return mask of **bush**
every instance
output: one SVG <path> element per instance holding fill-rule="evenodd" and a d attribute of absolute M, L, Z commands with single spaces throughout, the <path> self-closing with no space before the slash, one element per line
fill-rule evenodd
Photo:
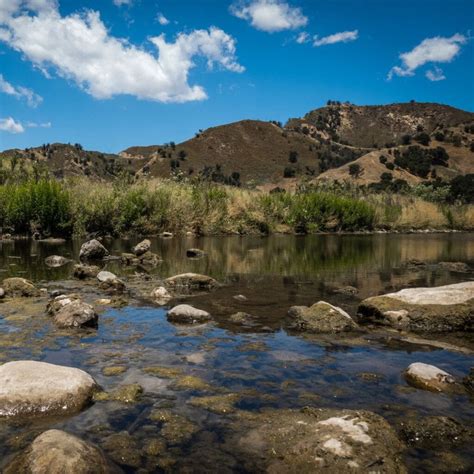
<path fill-rule="evenodd" d="M 386 164 L 387 162 L 387 157 L 386 157 L 382 155 L 382 156 L 379 157 L 379 162 L 382 164 Z"/>
<path fill-rule="evenodd" d="M 401 137 L 401 144 L 404 145 L 409 145 L 411 142 L 411 136 L 407 134 Z"/>
<path fill-rule="evenodd" d="M 355 163 L 349 165 L 349 175 L 357 179 L 358 178 L 362 175 L 363 171 L 363 170 L 359 164 Z"/>
<path fill-rule="evenodd" d="M 298 153 L 295 151 L 290 151 L 289 154 L 289 162 L 292 163 L 296 163 L 298 160 Z"/>
<path fill-rule="evenodd" d="M 392 172 L 395 168 L 395 167 L 394 163 L 390 162 L 387 162 L 385 165 L 387 169 L 391 170 Z"/>
<path fill-rule="evenodd" d="M 471 204 L 474 203 L 474 174 L 468 174 L 455 177 L 450 183 L 450 201 L 459 200 L 463 202 Z"/>
<path fill-rule="evenodd" d="M 296 172 L 295 168 L 291 167 L 285 167 L 284 172 L 283 174 L 284 178 L 290 178 L 295 177 L 296 173 Z"/>
<path fill-rule="evenodd" d="M 415 140 L 419 143 L 424 146 L 428 146 L 431 140 L 429 135 L 425 132 L 421 132 L 415 136 Z"/>

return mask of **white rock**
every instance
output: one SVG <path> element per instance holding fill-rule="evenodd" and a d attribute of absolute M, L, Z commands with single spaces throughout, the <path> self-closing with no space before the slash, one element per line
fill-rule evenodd
<path fill-rule="evenodd" d="M 416 363 L 412 363 L 406 370 L 405 375 L 407 382 L 416 387 L 427 390 L 439 392 L 444 391 L 450 391 L 456 387 L 456 382 L 454 376 L 435 366 L 418 362 Z"/>
<path fill-rule="evenodd" d="M 176 306 L 169 311 L 167 317 L 169 321 L 179 323 L 186 324 L 190 324 L 206 322 L 210 320 L 211 318 L 210 314 L 206 311 L 197 309 L 189 305 L 185 304 L 181 304 Z"/>

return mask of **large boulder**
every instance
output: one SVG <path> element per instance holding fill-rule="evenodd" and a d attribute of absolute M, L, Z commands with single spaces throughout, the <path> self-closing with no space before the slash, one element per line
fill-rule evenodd
<path fill-rule="evenodd" d="M 167 317 L 168 321 L 175 323 L 182 324 L 194 324 L 205 323 L 211 319 L 211 315 L 206 311 L 197 309 L 189 305 L 185 304 L 181 304 L 174 307 L 169 311 Z"/>
<path fill-rule="evenodd" d="M 230 437 L 227 441 L 233 448 L 235 457 L 242 460 L 244 470 L 248 472 L 296 473 L 322 472 L 337 473 L 369 472 L 400 473 L 406 472 L 402 462 L 401 453 L 404 447 L 389 424 L 380 415 L 364 411 L 305 408 L 301 410 L 270 410 L 260 414 L 254 413 L 244 415 L 232 424 Z"/>
<path fill-rule="evenodd" d="M 99 260 L 109 255 L 108 251 L 97 239 L 93 239 L 89 241 L 82 244 L 79 255 L 80 261 L 87 260 Z"/>
<path fill-rule="evenodd" d="M 53 429 L 47 431 L 36 437 L 30 446 L 7 466 L 4 473 L 9 474 L 35 473 L 40 474 L 103 474 L 117 472 L 99 448 L 61 430 Z"/>
<path fill-rule="evenodd" d="M 421 332 L 472 331 L 474 327 L 474 281 L 430 288 L 409 288 L 393 293 L 369 298 L 363 301 L 358 308 L 358 312 L 361 321 L 391 326 L 395 328 Z"/>
<path fill-rule="evenodd" d="M 32 282 L 24 278 L 17 277 L 8 278 L 3 281 L 2 286 L 6 295 L 13 297 L 34 297 L 40 295 L 40 290 L 36 288 Z"/>
<path fill-rule="evenodd" d="M 58 303 L 59 309 L 54 313 L 54 322 L 56 326 L 63 329 L 87 327 L 97 327 L 98 323 L 98 316 L 94 309 L 90 304 L 86 303 L 79 299 L 70 299 L 70 301 L 65 303 L 64 300 L 59 300 Z"/>
<path fill-rule="evenodd" d="M 82 409 L 91 401 L 93 394 L 97 387 L 96 383 L 90 375 L 79 369 L 51 364 L 43 362 L 27 361 L 15 361 L 0 365 L 0 417 L 35 416 L 67 414 L 76 412 Z"/>
<path fill-rule="evenodd" d="M 213 278 L 205 275 L 193 273 L 184 273 L 169 278 L 165 280 L 165 286 L 169 289 L 181 293 L 189 293 L 195 291 L 209 291 L 219 286 L 218 282 Z"/>
<path fill-rule="evenodd" d="M 460 386 L 452 375 L 435 366 L 423 363 L 417 362 L 411 364 L 406 370 L 404 375 L 408 383 L 414 387 L 435 392 L 451 392 L 460 390 Z"/>
<path fill-rule="evenodd" d="M 297 306 L 291 307 L 288 313 L 288 328 L 296 330 L 311 333 L 335 333 L 357 329 L 358 325 L 347 313 L 340 308 L 323 301 L 319 301 L 310 307 L 302 306 Z"/>
<path fill-rule="evenodd" d="M 100 271 L 99 267 L 94 265 L 76 264 L 74 267 L 73 274 L 75 278 L 81 279 L 96 278 L 96 277 Z"/>
<path fill-rule="evenodd" d="M 66 265 L 70 260 L 62 256 L 54 255 L 50 256 L 49 256 L 45 259 L 45 263 L 48 267 L 55 268 L 60 267 Z"/>
<path fill-rule="evenodd" d="M 150 251 L 151 247 L 151 243 L 149 239 L 145 239 L 135 246 L 133 247 L 132 251 L 134 255 L 138 257 Z"/>

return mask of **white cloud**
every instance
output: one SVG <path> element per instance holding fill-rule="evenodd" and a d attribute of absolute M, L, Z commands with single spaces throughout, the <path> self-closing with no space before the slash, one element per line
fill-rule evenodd
<path fill-rule="evenodd" d="M 245 1 L 240 1 L 231 5 L 230 10 L 233 15 L 239 18 L 247 20 L 257 29 L 267 32 L 273 32 L 294 29 L 305 26 L 308 22 L 308 18 L 304 16 L 300 8 L 291 6 L 283 0 L 249 0 Z"/>
<path fill-rule="evenodd" d="M 131 5 L 133 2 L 133 0 L 113 0 L 114 5 L 120 7 L 124 5 Z"/>
<path fill-rule="evenodd" d="M 51 128 L 52 125 L 51 122 L 38 123 L 34 122 L 27 122 L 26 125 L 26 127 L 31 128 Z"/>
<path fill-rule="evenodd" d="M 159 24 L 163 26 L 165 26 L 169 24 L 170 22 L 162 13 L 158 13 L 156 18 Z"/>
<path fill-rule="evenodd" d="M 22 133 L 24 132 L 24 128 L 21 123 L 17 122 L 11 117 L 6 117 L 8 118 L 0 119 L 0 131 L 4 131 L 15 134 Z"/>
<path fill-rule="evenodd" d="M 435 66 L 432 70 L 428 70 L 425 75 L 429 80 L 435 82 L 445 80 L 446 78 L 441 68 Z"/>
<path fill-rule="evenodd" d="M 308 42 L 310 38 L 310 35 L 306 32 L 300 32 L 296 38 L 296 42 L 299 44 L 303 44 Z"/>
<path fill-rule="evenodd" d="M 317 35 L 314 38 L 313 45 L 317 47 L 325 45 L 328 45 L 337 43 L 342 42 L 344 43 L 357 40 L 358 38 L 358 30 L 354 30 L 352 31 L 348 31 L 340 32 L 318 39 Z"/>
<path fill-rule="evenodd" d="M 40 96 L 30 89 L 20 86 L 15 86 L 10 83 L 6 81 L 2 74 L 0 74 L 0 92 L 10 95 L 18 99 L 24 99 L 30 107 L 37 107 L 43 100 L 41 96 Z"/>
<path fill-rule="evenodd" d="M 451 37 L 440 37 L 428 38 L 424 40 L 411 51 L 403 53 L 399 56 L 402 61 L 402 66 L 395 66 L 389 71 L 388 76 L 389 81 L 394 75 L 403 76 L 413 76 L 417 68 L 428 63 L 446 63 L 450 62 L 459 54 L 462 44 L 466 43 L 467 38 L 460 34 L 456 34 Z M 432 78 L 440 76 L 433 73 Z M 432 80 L 427 74 L 428 79 Z M 433 79 L 437 81 L 442 79 Z"/>
<path fill-rule="evenodd" d="M 107 99 L 119 94 L 128 94 L 138 98 L 166 102 L 182 102 L 205 99 L 207 95 L 202 86 L 188 84 L 189 71 L 195 66 L 194 57 L 201 56 L 205 58 L 210 69 L 215 65 L 233 72 L 241 72 L 245 69 L 237 62 L 235 39 L 220 29 L 212 26 L 207 30 L 195 30 L 188 33 L 180 33 L 173 42 L 167 42 L 164 35 L 148 38 L 157 50 L 157 54 L 153 54 L 124 40 L 110 35 L 97 12 L 89 10 L 81 13 L 61 16 L 54 0 L 0 0 L 0 38 L 46 74 L 52 70 L 62 77 L 74 81 L 89 94 L 99 99 Z M 15 9 L 11 9 L 11 2 L 15 2 Z"/>

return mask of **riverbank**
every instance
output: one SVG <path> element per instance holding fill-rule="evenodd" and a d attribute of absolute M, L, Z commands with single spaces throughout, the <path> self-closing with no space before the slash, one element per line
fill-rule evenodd
<path fill-rule="evenodd" d="M 197 235 L 349 232 L 383 231 L 421 231 L 474 230 L 474 205 L 431 202 L 418 196 L 374 193 L 358 189 L 316 188 L 302 192 L 268 192 L 204 183 L 190 184 L 164 180 L 153 180 L 130 184 L 120 181 L 99 183 L 84 178 L 62 182 L 47 180 L 0 186 L 0 226 L 3 235 L 34 235 L 38 237 L 57 236 L 69 237 L 91 234 L 122 236 L 133 235 L 156 235 L 166 231 L 179 234 L 191 233 Z"/>

